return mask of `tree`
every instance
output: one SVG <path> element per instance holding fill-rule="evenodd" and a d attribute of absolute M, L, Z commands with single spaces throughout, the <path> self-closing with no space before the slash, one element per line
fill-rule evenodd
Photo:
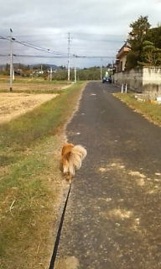
<path fill-rule="evenodd" d="M 129 34 L 130 39 L 129 40 L 129 44 L 130 42 L 131 46 L 135 46 L 134 47 L 140 46 L 140 45 L 144 40 L 144 38 L 151 26 L 149 22 L 148 21 L 148 16 L 142 17 L 144 16 L 140 16 L 137 21 L 134 22 L 130 24 L 130 26 L 132 29 L 132 30 Z"/>
<path fill-rule="evenodd" d="M 125 69 L 128 70 L 129 70 L 136 67 L 138 64 L 138 53 L 133 50 L 132 50 L 128 52 L 127 56 Z"/>
<path fill-rule="evenodd" d="M 153 28 L 149 29 L 146 35 L 146 40 L 148 40 L 154 43 L 155 47 L 160 48 L 161 50 L 161 26 L 160 26 Z"/>
<path fill-rule="evenodd" d="M 154 43 L 149 41 L 145 41 L 144 40 L 143 45 L 142 52 L 143 50 L 142 57 L 144 61 L 144 62 L 141 64 L 146 65 L 156 66 L 161 64 L 161 49 L 155 47 Z"/>
<path fill-rule="evenodd" d="M 140 16 L 137 21 L 134 22 L 130 24 L 130 26 L 132 29 L 130 33 L 129 34 L 128 42 L 131 48 L 131 52 L 130 52 L 128 57 L 127 58 L 127 69 L 130 68 L 134 68 L 140 63 L 138 62 L 142 62 L 142 51 L 143 43 L 145 40 L 146 35 L 151 26 L 149 22 L 148 21 L 148 16 L 142 17 L 144 16 Z"/>

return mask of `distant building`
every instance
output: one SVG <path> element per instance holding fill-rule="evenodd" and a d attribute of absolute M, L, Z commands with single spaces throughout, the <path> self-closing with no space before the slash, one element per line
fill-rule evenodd
<path fill-rule="evenodd" d="M 119 50 L 116 56 L 116 72 L 121 72 L 125 70 L 127 55 L 131 49 L 127 42 L 119 49 Z"/>

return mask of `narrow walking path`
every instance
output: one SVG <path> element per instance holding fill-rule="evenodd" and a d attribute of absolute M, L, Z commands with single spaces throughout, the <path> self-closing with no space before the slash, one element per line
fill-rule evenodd
<path fill-rule="evenodd" d="M 78 172 L 72 186 L 70 197 L 66 212 L 58 253 L 56 269 L 156 269 L 161 268 L 161 195 L 161 129 L 149 122 L 140 115 L 131 110 L 111 94 L 118 89 L 111 85 L 106 85 L 96 82 L 92 82 L 87 85 L 80 102 L 80 106 L 67 128 L 67 134 L 68 140 L 74 143 L 83 145 L 87 148 L 88 154 L 82 168 Z"/>

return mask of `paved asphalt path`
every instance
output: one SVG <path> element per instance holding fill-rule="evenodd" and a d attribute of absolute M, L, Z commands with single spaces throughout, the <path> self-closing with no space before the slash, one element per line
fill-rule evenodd
<path fill-rule="evenodd" d="M 76 177 L 73 183 L 65 218 L 58 253 L 59 268 L 64 269 L 155 269 L 161 268 L 161 129 L 148 121 L 145 118 L 133 111 L 111 94 L 119 90 L 113 85 L 96 82 L 91 82 L 86 87 L 83 93 L 79 108 L 72 120 L 67 127 L 67 134 L 68 140 L 74 143 L 83 145 L 87 148 L 88 154 L 81 169 L 77 173 Z"/>

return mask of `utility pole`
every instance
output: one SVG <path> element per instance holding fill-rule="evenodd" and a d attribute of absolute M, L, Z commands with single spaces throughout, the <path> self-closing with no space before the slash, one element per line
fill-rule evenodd
<path fill-rule="evenodd" d="M 73 55 L 74 57 L 74 83 L 78 82 L 77 81 L 77 73 L 76 60 L 77 55 Z"/>
<path fill-rule="evenodd" d="M 50 67 L 50 81 L 52 81 L 52 76 L 53 70 L 52 72 L 52 67 Z"/>
<path fill-rule="evenodd" d="M 14 39 L 12 37 L 12 32 L 13 32 L 11 28 L 10 29 L 10 92 L 12 92 L 13 88 L 12 90 L 13 78 L 13 41 Z"/>
<path fill-rule="evenodd" d="M 74 81 L 76 84 L 77 80 L 77 71 L 76 66 L 75 64 L 74 71 Z"/>
<path fill-rule="evenodd" d="M 101 57 L 101 61 L 100 72 L 100 78 L 102 82 L 102 59 Z"/>
<path fill-rule="evenodd" d="M 70 44 L 71 40 L 70 33 L 68 33 L 68 81 L 70 81 Z"/>

